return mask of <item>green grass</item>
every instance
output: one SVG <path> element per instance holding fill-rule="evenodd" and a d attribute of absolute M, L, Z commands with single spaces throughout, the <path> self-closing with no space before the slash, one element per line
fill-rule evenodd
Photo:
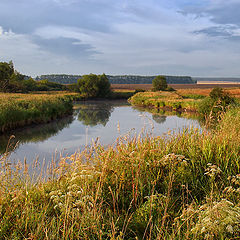
<path fill-rule="evenodd" d="M 60 94 L 51 95 L 45 94 L 2 94 L 2 99 L 0 103 L 0 133 L 14 128 L 23 126 L 34 123 L 44 123 L 63 116 L 68 114 L 72 112 L 72 101 L 75 96 Z"/>
<path fill-rule="evenodd" d="M 200 102 L 202 97 L 194 95 L 188 96 L 183 96 L 175 92 L 164 92 L 158 91 L 160 92 L 141 92 L 134 95 L 129 99 L 129 101 L 132 105 L 148 107 L 161 108 L 168 108 L 176 111 L 179 110 L 192 111 L 196 111 Z"/>
<path fill-rule="evenodd" d="M 196 129 L 187 129 L 180 133 L 168 133 L 161 137 L 153 138 L 149 136 L 130 139 L 123 137 L 119 139 L 116 144 L 105 149 L 99 145 L 61 160 L 58 167 L 52 167 L 47 178 L 30 176 L 27 165 L 17 165 L 14 171 L 14 166 L 9 164 L 7 154 L 1 158 L 0 185 L 0 239 L 137 239 L 237 239 L 240 232 L 240 210 L 239 206 L 240 196 L 240 155 L 240 108 L 235 108 L 228 111 L 222 118 L 215 130 L 201 132 Z"/>

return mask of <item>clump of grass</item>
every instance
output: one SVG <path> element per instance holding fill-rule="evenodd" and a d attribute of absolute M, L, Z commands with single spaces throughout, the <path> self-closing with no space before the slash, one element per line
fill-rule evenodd
<path fill-rule="evenodd" d="M 153 138 L 149 136 L 130 139 L 126 137 L 119 138 L 114 146 L 110 146 L 106 149 L 98 145 L 61 160 L 58 166 L 51 168 L 51 174 L 44 180 L 31 178 L 27 170 L 27 166 L 18 166 L 9 165 L 7 155 L 1 158 L 0 187 L 0 239 L 8 238 L 15 239 L 29 238 L 34 239 L 204 239 L 232 239 L 238 236 L 240 228 L 239 205 L 240 195 L 238 190 L 240 185 L 239 144 L 239 117 L 240 109 L 235 109 L 222 118 L 217 128 L 211 132 L 189 129 L 179 133 L 169 133 L 161 137 Z M 232 127 L 233 134 L 229 134 L 228 122 L 233 122 Z"/>

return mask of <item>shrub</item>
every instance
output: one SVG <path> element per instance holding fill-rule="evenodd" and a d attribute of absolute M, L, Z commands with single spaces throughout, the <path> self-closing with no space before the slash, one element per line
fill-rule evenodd
<path fill-rule="evenodd" d="M 221 114 L 221 113 L 225 112 L 227 107 L 231 104 L 235 103 L 235 100 L 231 97 L 230 97 L 228 93 L 224 92 L 223 89 L 216 87 L 218 88 L 215 88 L 210 92 L 209 97 L 204 98 L 200 104 L 198 110 L 201 116 L 206 118 L 212 121 L 213 120 L 214 121 L 220 118 Z"/>

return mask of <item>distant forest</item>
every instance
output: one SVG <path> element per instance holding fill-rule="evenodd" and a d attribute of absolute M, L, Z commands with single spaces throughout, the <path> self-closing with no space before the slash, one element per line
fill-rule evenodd
<path fill-rule="evenodd" d="M 111 84 L 152 84 L 153 79 L 157 76 L 149 76 L 129 75 L 115 75 L 117 76 L 110 75 L 106 75 L 109 80 Z M 46 79 L 51 82 L 59 83 L 64 84 L 70 84 L 77 83 L 77 79 L 81 78 L 81 75 L 76 75 L 56 74 L 52 74 L 48 75 L 43 75 L 36 77 L 36 80 L 42 80 Z M 192 77 L 186 76 L 165 76 L 168 84 L 193 84 L 197 82 L 191 78 Z"/>

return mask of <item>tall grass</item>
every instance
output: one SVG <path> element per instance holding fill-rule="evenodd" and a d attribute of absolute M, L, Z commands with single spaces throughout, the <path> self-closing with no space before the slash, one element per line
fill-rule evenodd
<path fill-rule="evenodd" d="M 240 158 L 239 154 L 240 148 L 239 134 L 240 130 L 240 109 L 229 110 L 224 116 L 216 129 L 211 132 L 187 129 L 179 133 L 169 133 L 161 137 L 153 138 L 149 136 L 130 139 L 123 137 L 116 142 L 115 147 L 111 146 L 106 149 L 99 145 L 94 145 L 90 148 L 66 158 L 62 158 L 58 166 L 52 166 L 46 178 L 29 176 L 27 164 L 10 165 L 7 154 L 0 159 L 1 166 L 0 177 L 0 239 L 233 239 L 238 237 L 240 233 L 240 210 L 239 206 L 240 196 Z"/>
<path fill-rule="evenodd" d="M 158 91 L 160 92 L 141 92 L 136 94 L 129 99 L 129 102 L 134 105 L 139 106 L 161 108 L 166 108 L 174 110 L 195 111 L 198 107 L 199 102 L 201 101 L 199 95 L 190 95 L 182 96 L 179 94 L 175 92 L 164 92 Z"/>
<path fill-rule="evenodd" d="M 57 94 L 53 95 L 43 94 L 1 94 L 0 111 L 0 132 L 3 132 L 7 130 L 26 125 L 34 123 L 44 123 L 70 113 L 72 110 L 72 95 Z"/>

